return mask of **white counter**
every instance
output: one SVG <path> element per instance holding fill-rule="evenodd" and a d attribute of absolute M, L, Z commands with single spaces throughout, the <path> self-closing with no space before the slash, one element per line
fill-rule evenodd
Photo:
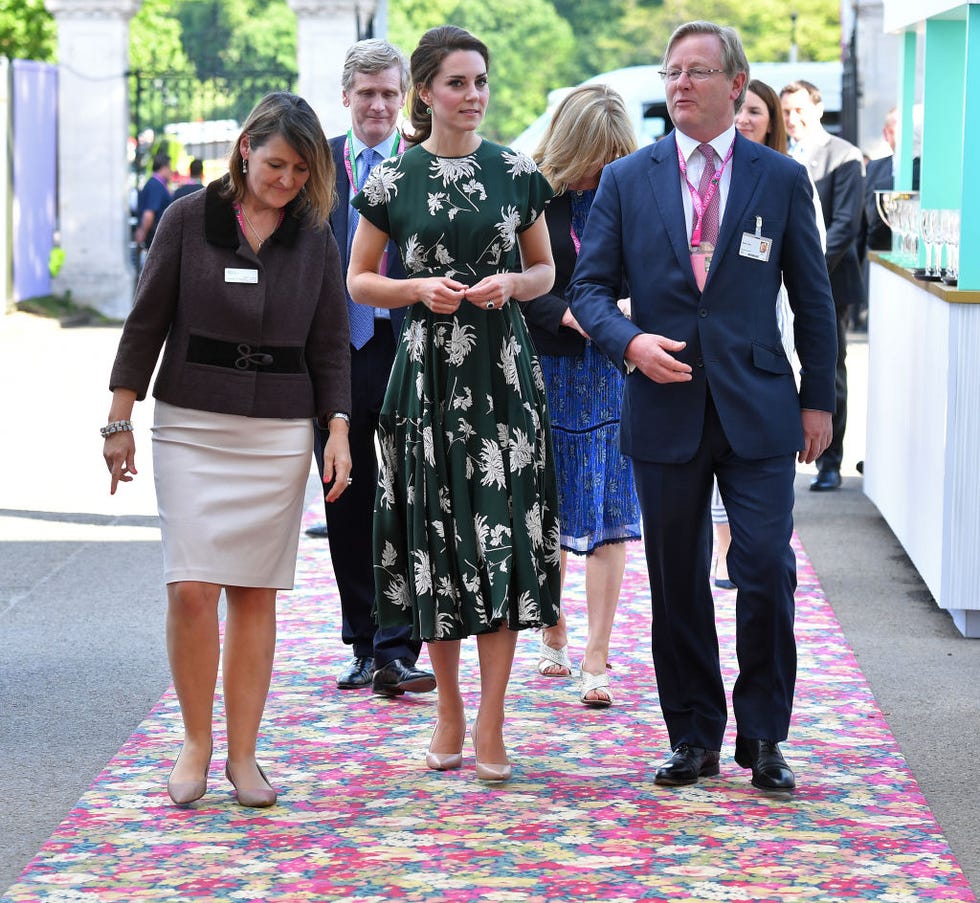
<path fill-rule="evenodd" d="M 957 292 L 915 281 L 909 274 L 873 255 L 870 267 L 870 284 L 867 445 L 863 488 L 896 535 L 940 607 L 948 609 L 957 627 L 965 636 L 980 637 L 980 302 L 980 292 Z"/>

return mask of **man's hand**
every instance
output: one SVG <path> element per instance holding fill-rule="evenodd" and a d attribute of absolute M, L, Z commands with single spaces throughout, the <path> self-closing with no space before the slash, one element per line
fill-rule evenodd
<path fill-rule="evenodd" d="M 801 417 L 804 440 L 804 447 L 799 453 L 797 462 L 809 464 L 816 460 L 829 446 L 833 436 L 832 417 L 830 412 L 807 409 L 802 409 Z"/>
<path fill-rule="evenodd" d="M 686 342 L 673 340 L 659 335 L 643 333 L 631 340 L 625 351 L 625 358 L 628 364 L 632 364 L 651 380 L 658 383 L 687 382 L 692 380 L 692 370 L 691 366 L 676 359 L 670 352 L 679 352 L 686 347 Z"/>

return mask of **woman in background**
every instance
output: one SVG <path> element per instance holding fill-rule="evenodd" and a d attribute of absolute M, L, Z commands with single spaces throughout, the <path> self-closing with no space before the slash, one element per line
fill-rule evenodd
<path fill-rule="evenodd" d="M 172 204 L 163 215 L 140 279 L 133 308 L 125 324 L 110 379 L 112 394 L 103 452 L 111 477 L 111 492 L 136 474 L 131 417 L 135 402 L 144 398 L 162 346 L 163 358 L 154 387 L 153 461 L 168 595 L 167 648 L 184 727 L 184 743 L 166 786 L 175 805 L 186 806 L 205 795 L 213 746 L 213 706 L 220 658 L 227 729 L 226 774 L 242 807 L 271 807 L 278 797 L 256 759 L 257 737 L 270 684 L 275 647 L 277 589 L 292 589 L 301 516 L 312 453 L 311 418 L 317 417 L 331 431 L 325 452 L 324 480 L 333 482 L 326 500 L 338 499 L 351 479 L 346 424 L 350 392 L 348 318 L 338 250 L 327 221 L 335 199 L 333 162 L 315 112 L 301 97 L 279 92 L 263 98 L 249 116 L 231 154 L 227 176 Z M 223 587 L 228 604 L 223 651 L 219 639 L 218 600 Z"/>
<path fill-rule="evenodd" d="M 544 372 L 558 473 L 563 579 L 569 552 L 585 555 L 588 638 L 579 670 L 580 700 L 589 707 L 607 707 L 613 702 L 607 671 L 610 641 L 626 560 L 625 541 L 640 539 L 640 514 L 630 462 L 618 449 L 623 377 L 589 339 L 570 312 L 564 293 L 573 271 L 591 205 L 603 166 L 636 150 L 636 139 L 621 95 L 601 84 L 576 88 L 561 101 L 534 157 L 557 194 L 545 211 L 556 268 L 556 282 L 550 292 L 524 305 L 524 313 Z M 546 676 L 571 676 L 572 667 L 567 648 L 567 630 L 564 613 L 556 626 L 543 629 L 538 670 Z"/>

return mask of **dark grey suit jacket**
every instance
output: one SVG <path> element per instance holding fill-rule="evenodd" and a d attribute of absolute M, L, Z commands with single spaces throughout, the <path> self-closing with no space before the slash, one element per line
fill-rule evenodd
<path fill-rule="evenodd" d="M 857 147 L 842 139 L 825 132 L 807 142 L 807 148 L 800 160 L 808 169 L 820 199 L 826 230 L 826 259 L 835 305 L 839 310 L 863 299 L 863 281 L 860 258 L 865 196 L 863 155 Z"/>

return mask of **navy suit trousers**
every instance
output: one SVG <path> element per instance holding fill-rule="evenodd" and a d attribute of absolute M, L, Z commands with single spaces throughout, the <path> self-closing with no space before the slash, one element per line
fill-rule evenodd
<path fill-rule="evenodd" d="M 412 640 L 410 627 L 378 629 L 373 614 L 375 595 L 373 540 L 373 517 L 378 475 L 378 463 L 375 445 L 379 416 L 395 354 L 395 337 L 388 323 L 378 320 L 374 335 L 363 348 L 351 351 L 352 406 L 349 439 L 352 462 L 352 483 L 337 501 L 325 504 L 331 558 L 341 600 L 343 642 L 352 646 L 355 656 L 374 658 L 379 669 L 398 657 L 415 664 L 422 644 Z M 322 475 L 322 452 L 326 432 L 317 427 L 315 450 L 319 469 Z"/>
<path fill-rule="evenodd" d="M 712 540 L 710 501 L 715 474 L 731 525 L 732 541 L 728 557 L 729 574 L 737 586 L 736 619 L 738 674 L 733 693 L 733 709 L 740 737 L 784 741 L 788 732 L 796 675 L 796 653 L 794 629 L 795 556 L 791 546 L 795 466 L 792 454 L 753 461 L 737 457 L 727 441 L 709 393 L 702 442 L 694 458 L 683 464 L 661 464 L 633 459 L 634 472 L 643 518 L 643 528 L 652 600 L 652 645 L 659 697 L 672 748 L 682 743 L 719 751 L 727 723 L 726 693 L 722 678 L 710 578 Z"/>

